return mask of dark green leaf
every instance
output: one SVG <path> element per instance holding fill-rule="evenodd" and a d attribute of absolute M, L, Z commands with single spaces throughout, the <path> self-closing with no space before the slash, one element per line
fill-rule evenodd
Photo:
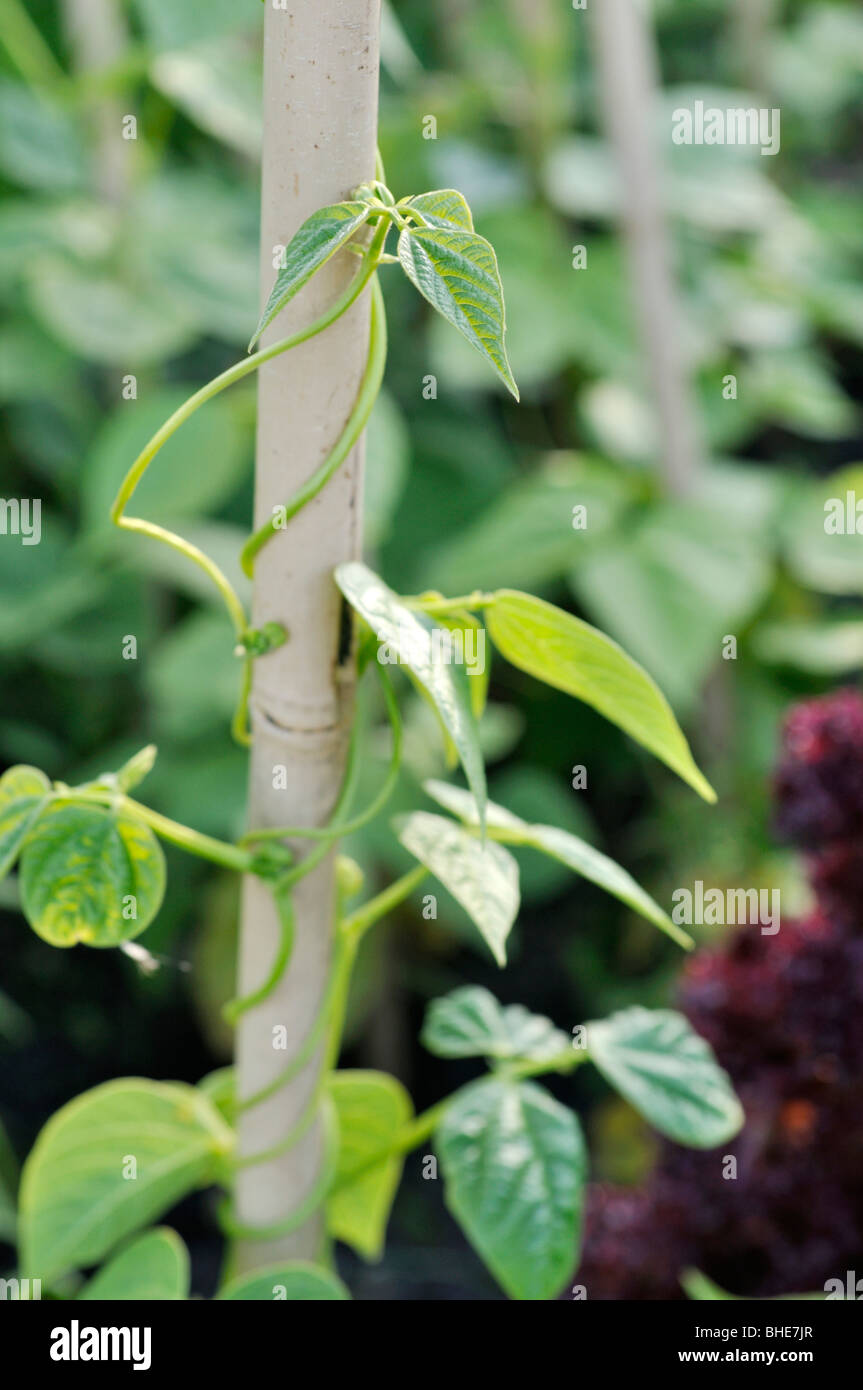
<path fill-rule="evenodd" d="M 438 226 L 426 228 L 408 228 L 402 231 L 398 244 L 399 259 L 407 276 L 433 307 L 488 359 L 513 395 L 518 399 L 518 389 L 512 376 L 504 344 L 505 318 L 502 286 L 494 250 L 488 242 L 473 231 Z"/>
<path fill-rule="evenodd" d="M 258 325 L 250 343 L 251 348 L 261 334 L 284 307 L 321 266 L 361 228 L 369 217 L 371 210 L 367 203 L 357 201 L 347 201 L 320 209 L 302 224 L 287 247 L 285 254 L 285 263 L 280 269 Z"/>
<path fill-rule="evenodd" d="M 586 1164 L 585 1146 L 577 1117 L 533 1083 L 484 1079 L 457 1093 L 447 1107 L 436 1139 L 446 1182 L 446 1203 L 487 1265 L 507 1293 L 517 1299 L 542 1300 L 554 1298 L 577 1265 Z"/>
<path fill-rule="evenodd" d="M 428 1009 L 422 1033 L 422 1044 L 436 1055 L 447 1057 L 482 1056 L 496 1060 L 517 1059 L 538 1062 L 559 1058 L 571 1049 L 571 1039 L 553 1025 L 549 1019 L 532 1013 L 520 1005 L 502 1006 L 488 990 L 477 986 L 466 986 L 432 1002 Z"/>
<path fill-rule="evenodd" d="M 730 1139 L 741 1129 L 745 1116 L 726 1073 L 720 1068 L 708 1043 L 693 1030 L 683 1015 L 673 1011 L 634 1007 L 587 1025 L 587 1047 L 589 1056 L 608 1081 L 659 1131 L 679 1143 L 698 1148 L 711 1148 Z"/>

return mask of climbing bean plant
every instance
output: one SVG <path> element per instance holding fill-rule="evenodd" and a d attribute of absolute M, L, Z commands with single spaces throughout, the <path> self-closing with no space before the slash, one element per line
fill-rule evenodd
<path fill-rule="evenodd" d="M 263 1001 L 291 966 L 294 886 L 346 835 L 383 813 L 399 774 L 403 732 L 391 666 L 398 663 L 437 716 L 441 736 L 465 783 L 429 781 L 424 788 L 435 807 L 398 816 L 393 832 L 417 865 L 374 897 L 361 902 L 362 874 L 350 859 L 337 857 L 338 891 L 331 976 L 318 1016 L 283 1074 L 257 1095 L 236 1095 L 231 1068 L 205 1076 L 197 1087 L 125 1078 L 95 1088 L 63 1107 L 44 1127 L 23 1169 L 18 1220 L 20 1273 L 64 1298 L 178 1299 L 188 1296 L 188 1258 L 174 1231 L 149 1226 L 189 1191 L 215 1185 L 224 1189 L 221 1219 L 227 1236 L 253 1239 L 290 1231 L 323 1206 L 327 1238 L 318 1263 L 293 1263 L 226 1280 L 218 1299 L 344 1299 L 350 1294 L 335 1272 L 333 1242 L 342 1241 L 370 1260 L 379 1257 L 405 1156 L 429 1143 L 440 1164 L 447 1205 L 504 1291 L 515 1299 L 551 1299 L 577 1270 L 587 1158 L 579 1120 L 537 1080 L 590 1063 L 661 1133 L 682 1144 L 711 1148 L 729 1139 L 742 1125 L 741 1107 L 706 1043 L 674 1011 L 633 1008 L 565 1031 L 521 1006 L 503 1006 L 484 988 L 466 986 L 431 1004 L 423 1030 L 423 1044 L 438 1057 L 484 1059 L 486 1073 L 418 1116 L 403 1085 L 383 1073 L 337 1069 L 351 971 L 363 937 L 430 876 L 461 903 L 498 966 L 505 967 L 508 937 L 519 911 L 519 877 L 513 845 L 549 856 L 613 895 L 686 950 L 693 942 L 619 864 L 555 825 L 530 824 L 488 800 L 479 733 L 488 674 L 453 660 L 441 633 L 466 641 L 483 630 L 499 655 L 518 669 L 588 704 L 655 755 L 709 802 L 715 800 L 663 695 L 643 668 L 601 632 L 542 599 L 515 590 L 399 596 L 361 562 L 340 565 L 332 578 L 355 614 L 358 675 L 378 678 L 393 737 L 389 770 L 370 806 L 353 808 L 361 750 L 354 732 L 341 794 L 328 826 L 252 829 L 236 843 L 222 842 L 167 818 L 132 796 L 153 765 L 157 749 L 146 747 L 122 767 L 77 787 L 54 782 L 34 766 L 15 766 L 0 779 L 0 875 L 18 865 L 21 909 L 32 930 L 54 947 L 141 949 L 132 945 L 156 917 L 167 885 L 161 841 L 268 884 L 278 906 L 283 935 L 266 981 L 225 1009 L 231 1022 Z M 504 344 L 504 300 L 494 249 L 476 230 L 464 197 L 450 189 L 396 198 L 379 177 L 309 218 L 290 242 L 246 358 L 188 398 L 133 461 L 110 512 L 117 526 L 173 548 L 204 571 L 223 597 L 240 667 L 233 738 L 250 743 L 247 711 L 253 664 L 290 639 L 278 622 L 253 629 L 229 580 L 206 554 L 163 526 L 127 514 L 136 488 L 162 446 L 194 411 L 261 365 L 325 330 L 369 287 L 371 298 L 368 358 L 354 407 L 336 444 L 311 478 L 244 545 L 241 564 L 249 575 L 263 546 L 289 543 L 290 520 L 335 474 L 363 430 L 383 377 L 387 331 L 378 274 L 392 264 L 479 351 L 517 399 Z M 230 1190 L 236 1171 L 286 1150 L 316 1120 L 325 1135 L 323 1171 L 309 1198 L 273 1229 L 241 1228 L 232 1214 Z M 315 1056 L 324 1058 L 306 1114 L 274 1151 L 237 1156 L 235 1120 L 287 1082 Z M 335 255 L 356 257 L 356 271 L 326 312 L 300 332 L 251 351 L 289 300 Z"/>

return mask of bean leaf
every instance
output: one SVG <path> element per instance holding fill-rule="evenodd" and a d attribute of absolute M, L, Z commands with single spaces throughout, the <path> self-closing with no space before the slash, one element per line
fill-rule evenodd
<path fill-rule="evenodd" d="M 745 1116 L 725 1071 L 719 1066 L 708 1043 L 693 1030 L 684 1016 L 674 1011 L 634 1007 L 587 1025 L 587 1048 L 591 1059 L 604 1076 L 656 1129 L 676 1142 L 698 1148 L 711 1148 L 732 1138 L 741 1128 Z"/>
<path fill-rule="evenodd" d="M 71 947 L 79 942 L 96 947 L 111 947 L 133 939 L 144 931 L 158 911 L 165 891 L 165 865 L 162 850 L 149 828 L 137 819 L 98 806 L 74 804 L 53 805 L 39 820 L 22 853 L 20 875 L 22 911 L 35 933 L 54 946 Z"/>
<path fill-rule="evenodd" d="M 38 769 L 24 765 L 18 765 L 9 769 L 0 779 L 0 880 L 9 872 L 29 834 L 47 805 L 51 789 L 51 783 Z"/>
<path fill-rule="evenodd" d="M 483 1079 L 458 1092 L 447 1106 L 436 1139 L 446 1183 L 446 1203 L 501 1286 L 512 1298 L 534 1300 L 553 1299 L 577 1265 L 587 1154 L 577 1117 L 533 1083 Z"/>
<path fill-rule="evenodd" d="M 558 1058 L 571 1051 L 571 1039 L 555 1027 L 548 1018 L 534 1014 L 520 1005 L 502 1006 L 488 990 L 477 986 L 466 986 L 432 1002 L 427 1012 L 422 1034 L 423 1045 L 435 1055 L 453 1058 L 480 1056 L 497 1060 L 517 1059 L 538 1062 Z"/>
<path fill-rule="evenodd" d="M 292 1262 L 287 1264 L 277 1265 L 242 1276 L 229 1283 L 217 1295 L 218 1300 L 245 1301 L 345 1301 L 350 1299 L 350 1293 L 340 1279 L 325 1268 L 302 1262 Z"/>
<path fill-rule="evenodd" d="M 506 963 L 506 941 L 517 914 L 520 902 L 518 868 L 514 859 L 503 847 L 490 841 L 484 842 L 450 820 L 428 812 L 416 812 L 394 820 L 398 837 L 403 846 L 434 874 L 472 918 L 500 967 Z"/>
<path fill-rule="evenodd" d="M 472 707 L 469 680 L 464 667 L 446 660 L 444 644 L 434 642 L 432 625 L 426 617 L 408 608 L 386 584 L 362 563 L 352 562 L 336 567 L 335 577 L 344 595 L 384 645 L 378 659 L 404 663 L 433 705 L 456 750 L 482 815 L 486 797 L 485 773 L 476 720 Z"/>
<path fill-rule="evenodd" d="M 397 254 L 406 275 L 435 309 L 461 332 L 465 338 L 487 358 L 517 400 L 519 393 L 508 362 L 504 343 L 505 319 L 503 292 L 495 253 L 489 242 L 471 230 L 442 225 L 427 227 L 407 227 L 400 233 Z"/>
<path fill-rule="evenodd" d="M 174 1231 L 167 1227 L 146 1232 L 132 1241 L 110 1259 L 85 1286 L 77 1296 L 79 1300 L 118 1301 L 171 1301 L 186 1300 L 189 1290 L 189 1255 L 184 1243 Z"/>
<path fill-rule="evenodd" d="M 492 833 L 502 830 L 508 842 L 533 848 L 557 860 L 617 898 L 652 922 L 680 945 L 689 948 L 693 945 L 692 938 L 671 920 L 655 900 L 616 862 L 579 837 L 558 827 L 527 823 L 504 808 L 489 801 L 486 806 L 487 823 Z M 471 794 L 463 789 L 434 779 L 424 782 L 424 790 L 433 798 L 468 824 L 479 824 L 476 804 Z"/>
<path fill-rule="evenodd" d="M 371 212 L 369 204 L 359 201 L 345 201 L 318 210 L 302 224 L 286 248 L 284 264 L 279 271 L 258 325 L 249 345 L 250 350 L 266 328 L 292 298 L 308 281 L 366 222 Z"/>
<path fill-rule="evenodd" d="M 24 1166 L 20 1194 L 21 1262 L 29 1277 L 38 1277 L 49 1284 L 68 1271 L 96 1264 L 119 1242 L 175 1204 L 185 1193 L 209 1185 L 220 1176 L 234 1137 L 208 1099 L 190 1086 L 131 1078 L 110 1082 L 84 1093 L 58 1111 L 44 1126 Z"/>
<path fill-rule="evenodd" d="M 436 190 L 413 196 L 407 200 L 406 211 L 416 211 L 426 226 L 473 231 L 473 221 L 469 206 L 461 193 L 452 189 Z"/>
<path fill-rule="evenodd" d="M 350 1070 L 334 1072 L 326 1083 L 338 1115 L 340 1144 L 336 1175 L 327 1199 L 327 1226 L 332 1235 L 350 1245 L 367 1259 L 378 1259 L 382 1251 L 388 1218 L 403 1166 L 403 1156 L 397 1152 L 384 1153 L 413 1114 L 410 1098 L 402 1085 L 392 1076 L 373 1071 Z"/>
<path fill-rule="evenodd" d="M 500 590 L 485 614 L 489 635 L 501 654 L 516 667 L 592 706 L 662 760 L 707 801 L 716 801 L 715 793 L 694 762 L 689 746 L 667 701 L 648 673 L 602 632 L 570 614 L 538 598 L 517 591 Z"/>

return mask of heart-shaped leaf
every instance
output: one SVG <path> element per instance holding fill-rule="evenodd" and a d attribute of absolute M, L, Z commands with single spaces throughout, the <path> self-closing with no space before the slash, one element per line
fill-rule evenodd
<path fill-rule="evenodd" d="M 383 1246 L 388 1218 L 403 1166 L 403 1156 L 396 1151 L 380 1158 L 412 1116 L 413 1110 L 409 1095 L 395 1078 L 379 1071 L 337 1071 L 328 1078 L 327 1086 L 338 1116 L 340 1144 L 337 1171 L 327 1198 L 327 1226 L 332 1235 L 350 1245 L 367 1259 L 379 1259 Z"/>
<path fill-rule="evenodd" d="M 132 1241 L 106 1263 L 77 1296 L 79 1300 L 118 1301 L 169 1301 L 186 1300 L 189 1290 L 189 1258 L 187 1249 L 178 1235 L 168 1227 L 149 1231 Z"/>
<path fill-rule="evenodd" d="M 446 1108 L 435 1139 L 445 1177 L 447 1205 L 501 1286 L 512 1298 L 534 1300 L 553 1299 L 577 1265 L 587 1159 L 583 1137 L 576 1117 L 535 1084 L 490 1078 L 458 1091 Z"/>
<path fill-rule="evenodd" d="M 22 910 L 33 930 L 51 945 L 68 948 L 79 942 L 96 947 L 111 947 L 133 939 L 146 929 L 158 910 L 165 892 L 165 864 L 161 847 L 148 827 L 135 818 L 96 806 L 71 803 L 51 806 L 40 818 L 22 853 L 20 875 Z"/>
<path fill-rule="evenodd" d="M 518 868 L 512 856 L 501 846 L 489 841 L 482 843 L 479 838 L 446 818 L 425 812 L 416 812 L 396 819 L 394 823 L 401 844 L 434 874 L 471 917 L 500 967 L 506 963 L 506 940 L 517 915 L 520 902 Z"/>
<path fill-rule="evenodd" d="M 587 1048 L 591 1060 L 608 1080 L 656 1129 L 678 1143 L 698 1148 L 711 1148 L 730 1139 L 741 1129 L 745 1116 L 726 1072 L 719 1066 L 708 1043 L 694 1031 L 684 1016 L 672 1010 L 656 1010 L 634 1007 L 587 1025 Z"/>
<path fill-rule="evenodd" d="M 371 213 L 371 208 L 367 203 L 359 201 L 345 201 L 318 210 L 301 225 L 285 250 L 284 264 L 280 268 L 260 320 L 249 345 L 253 346 L 266 328 L 292 298 L 329 259 L 342 246 L 364 225 Z"/>
<path fill-rule="evenodd" d="M 38 769 L 24 765 L 18 765 L 9 769 L 0 779 L 0 880 L 9 872 L 29 834 L 47 805 L 51 790 L 51 783 Z"/>
<path fill-rule="evenodd" d="M 505 322 L 503 292 L 495 253 L 489 242 L 471 230 L 440 225 L 427 227 L 408 227 L 401 232 L 398 244 L 398 256 L 406 275 L 435 309 L 461 332 L 466 339 L 486 357 L 516 399 L 520 396 L 507 359 L 504 342 Z"/>
<path fill-rule="evenodd" d="M 379 660 L 404 663 L 432 703 L 455 748 L 482 814 L 486 796 L 485 774 L 476 720 L 472 707 L 469 680 L 464 667 L 447 659 L 449 652 L 446 642 L 434 641 L 435 630 L 428 618 L 408 608 L 386 584 L 362 563 L 351 562 L 337 567 L 335 577 L 344 595 L 384 646 L 379 653 Z"/>
<path fill-rule="evenodd" d="M 697 767 L 686 740 L 667 701 L 650 676 L 611 639 L 587 623 L 545 601 L 517 591 L 500 590 L 485 613 L 489 635 L 501 653 L 511 663 L 532 676 L 591 705 L 673 769 L 707 801 L 716 801 L 715 793 Z"/>
<path fill-rule="evenodd" d="M 69 1270 L 85 1268 L 98 1262 L 120 1241 L 161 1214 L 193 1189 L 210 1185 L 220 1175 L 234 1138 L 211 1103 L 193 1087 L 131 1078 L 110 1082 L 79 1096 L 56 1113 L 42 1130 L 24 1166 L 20 1194 L 21 1264 L 29 1277 L 39 1277 L 48 1285 Z"/>
<path fill-rule="evenodd" d="M 548 1018 L 534 1014 L 520 1005 L 502 1006 L 488 990 L 477 986 L 466 986 L 432 1002 L 428 1008 L 421 1038 L 424 1047 L 438 1056 L 456 1058 L 479 1056 L 497 1060 L 515 1059 L 539 1062 L 559 1058 L 571 1052 L 571 1039 L 555 1027 Z"/>

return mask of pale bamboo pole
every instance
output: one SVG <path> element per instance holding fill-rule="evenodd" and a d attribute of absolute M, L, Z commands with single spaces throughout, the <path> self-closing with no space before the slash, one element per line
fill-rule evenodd
<path fill-rule="evenodd" d="M 82 74 L 108 69 L 122 57 L 128 44 L 128 32 L 118 0 L 64 0 L 64 20 L 75 69 Z M 123 202 L 129 186 L 133 143 L 123 138 L 122 123 L 125 112 L 117 98 L 101 96 L 93 106 L 92 119 L 94 128 L 95 184 L 100 195 L 107 202 L 117 204 Z"/>
<path fill-rule="evenodd" d="M 358 446 L 326 488 L 256 558 L 253 622 L 279 621 L 290 633 L 286 645 L 256 663 L 252 704 L 253 746 L 250 774 L 249 826 L 320 825 L 327 821 L 342 780 L 353 701 L 354 662 L 341 652 L 342 603 L 331 574 L 338 563 L 358 555 L 361 538 L 362 450 Z M 281 10 L 268 0 L 264 34 L 264 130 L 261 215 L 261 294 L 264 301 L 274 281 L 273 249 L 288 242 L 302 221 L 320 206 L 346 198 L 355 186 L 374 176 L 378 90 L 379 0 L 300 0 Z M 334 443 L 353 405 L 367 355 L 369 304 L 367 291 L 347 315 L 318 337 L 260 368 L 254 526 L 262 525 L 313 471 Z M 318 1013 L 330 964 L 334 899 L 332 855 L 295 889 L 296 935 L 291 965 L 274 994 L 242 1018 L 237 1041 L 237 1089 L 241 1100 L 268 1085 L 289 1065 Z M 322 1135 L 314 1124 L 284 1156 L 241 1170 L 236 1193 L 236 1216 L 242 1225 L 266 1227 L 287 1217 L 310 1191 L 322 1165 Z M 241 1157 L 261 1152 L 281 1142 L 305 1111 L 321 1063 L 318 1052 L 293 1081 L 241 1116 L 238 1138 Z M 263 982 L 277 951 L 279 923 L 270 894 L 258 879 L 244 883 L 238 989 L 244 995 Z M 265 342 L 312 322 L 334 299 L 357 269 L 356 259 L 343 253 L 316 275 L 265 334 Z M 289 1236 L 238 1243 L 237 1268 L 248 1269 L 283 1258 L 312 1258 L 319 1253 L 322 1231 L 320 1213 Z M 287 1030 L 287 1051 L 273 1045 L 279 1028 Z M 287 789 L 277 790 L 280 766 L 287 769 Z"/>
<path fill-rule="evenodd" d="M 731 23 L 731 36 L 734 47 L 734 58 L 741 81 L 751 90 L 758 93 L 764 92 L 769 87 L 768 62 L 771 33 L 779 8 L 778 0 L 734 0 L 730 17 Z"/>
<path fill-rule="evenodd" d="M 660 468 L 670 492 L 681 496 L 690 491 L 701 464 L 691 384 L 683 357 L 680 328 L 681 318 L 672 271 L 672 254 L 662 206 L 663 170 L 656 125 L 659 88 L 654 40 L 645 0 L 599 0 L 589 8 L 593 17 L 604 121 L 619 173 L 622 192 L 621 219 L 642 340 L 656 404 L 660 438 Z"/>

